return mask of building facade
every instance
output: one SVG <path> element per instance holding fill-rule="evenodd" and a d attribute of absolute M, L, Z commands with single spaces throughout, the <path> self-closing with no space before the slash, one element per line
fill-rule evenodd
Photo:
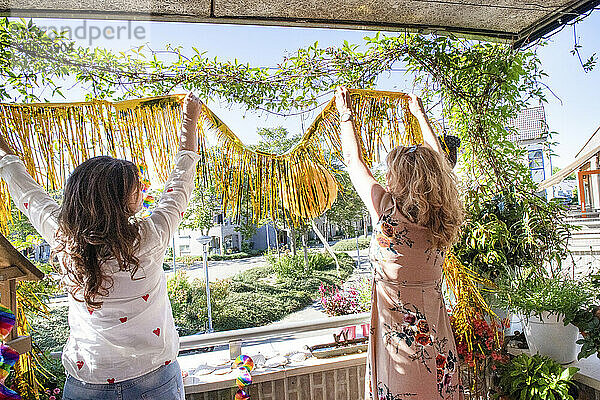
<path fill-rule="evenodd" d="M 549 148 L 548 133 L 549 132 L 543 105 L 522 110 L 517 116 L 509 121 L 509 126 L 514 129 L 514 133 L 509 136 L 509 139 L 526 150 L 525 163 L 528 165 L 533 181 L 539 184 L 552 175 L 552 165 Z M 553 197 L 553 191 L 540 190 L 540 194 L 547 196 L 549 198 Z"/>

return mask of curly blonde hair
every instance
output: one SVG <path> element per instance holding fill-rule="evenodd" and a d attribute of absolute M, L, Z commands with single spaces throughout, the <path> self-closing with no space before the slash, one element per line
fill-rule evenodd
<path fill-rule="evenodd" d="M 414 223 L 429 228 L 433 237 L 433 244 L 439 248 L 446 248 L 453 244 L 464 218 L 463 205 L 457 189 L 457 179 L 446 158 L 426 146 L 405 147 L 400 146 L 393 149 L 387 156 L 388 171 L 386 176 L 388 190 L 395 200 L 398 208 L 405 218 Z"/>

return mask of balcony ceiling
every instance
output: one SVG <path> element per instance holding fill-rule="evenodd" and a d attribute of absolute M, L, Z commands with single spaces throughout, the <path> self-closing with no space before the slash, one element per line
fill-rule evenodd
<path fill-rule="evenodd" d="M 382 30 L 392 31 L 451 32 L 466 37 L 508 41 L 517 48 L 551 32 L 579 15 L 600 5 L 600 0 L 535 0 L 526 2 L 519 0 L 341 0 L 328 3 L 312 0 L 160 0 L 0 0 L 0 12 L 4 15 L 23 17 L 88 18 L 106 19 L 223 23 L 287 26 Z"/>

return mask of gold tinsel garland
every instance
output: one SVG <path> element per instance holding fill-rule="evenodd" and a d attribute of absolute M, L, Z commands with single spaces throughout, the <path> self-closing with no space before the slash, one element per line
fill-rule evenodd
<path fill-rule="evenodd" d="M 130 160 L 147 171 L 149 165 L 160 181 L 164 181 L 172 167 L 172 158 L 177 148 L 177 134 L 181 121 L 181 102 L 185 95 L 173 95 L 119 102 L 97 101 L 73 103 L 0 104 L 0 135 L 6 138 L 23 160 L 30 174 L 41 184 L 49 189 L 62 188 L 71 169 L 90 157 L 105 154 Z M 212 180 L 216 185 L 225 210 L 231 209 L 236 215 L 243 205 L 244 193 L 248 194 L 254 219 L 283 219 L 294 225 L 318 216 L 331 206 L 337 195 L 337 183 L 330 172 L 332 158 L 342 159 L 339 132 L 339 116 L 333 100 L 321 112 L 296 146 L 285 154 L 279 155 L 251 150 L 203 103 L 199 127 L 200 153 L 205 159 L 200 164 L 200 181 Z M 362 138 L 363 154 L 369 164 L 379 160 L 381 152 L 401 144 L 411 144 L 423 142 L 418 123 L 408 109 L 407 96 L 402 93 L 365 90 L 351 90 L 357 130 Z M 10 217 L 8 192 L 2 183 L 0 209 L 0 226 L 4 227 Z M 208 139 L 216 139 L 217 145 L 207 146 Z"/>
<path fill-rule="evenodd" d="M 289 220 L 293 225 L 320 215 L 331 206 L 337 195 L 337 183 L 330 172 L 332 159 L 343 160 L 339 131 L 339 115 L 332 99 L 322 111 L 304 134 L 300 142 L 286 153 L 278 155 L 248 149 L 231 130 L 207 107 L 203 104 L 203 136 L 208 136 L 207 131 L 214 132 L 219 141 L 219 146 L 212 147 L 218 152 L 211 154 L 215 180 L 223 199 L 224 210 L 229 204 L 236 214 L 242 204 L 242 193 L 250 193 L 252 214 L 257 221 L 265 218 Z M 362 139 L 363 157 L 370 164 L 379 160 L 382 149 L 388 150 L 400 144 L 408 145 L 423 142 L 418 122 L 408 110 L 407 96 L 401 93 L 364 90 L 351 90 L 356 128 Z M 400 122 L 405 127 L 401 129 Z"/>

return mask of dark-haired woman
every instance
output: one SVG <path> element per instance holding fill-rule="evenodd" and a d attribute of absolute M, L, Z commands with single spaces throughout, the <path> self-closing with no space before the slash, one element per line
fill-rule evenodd
<path fill-rule="evenodd" d="M 96 399 L 184 399 L 182 376 L 176 360 L 179 342 L 166 289 L 166 280 L 162 267 L 165 251 L 189 201 L 198 160 L 196 127 L 200 109 L 199 100 L 190 93 L 184 100 L 180 147 L 175 159 L 175 166 L 165 186 L 164 193 L 151 216 L 141 220 L 132 218 L 141 209 L 142 199 L 138 168 L 132 162 L 102 156 L 89 159 L 77 167 L 70 176 L 65 187 L 63 205 L 59 206 L 28 174 L 23 164 L 0 136 L 0 175 L 6 182 L 14 202 L 53 249 L 59 260 L 64 282 L 69 291 L 69 339 L 63 350 L 62 361 L 68 376 L 62 398 L 69 400 Z"/>

